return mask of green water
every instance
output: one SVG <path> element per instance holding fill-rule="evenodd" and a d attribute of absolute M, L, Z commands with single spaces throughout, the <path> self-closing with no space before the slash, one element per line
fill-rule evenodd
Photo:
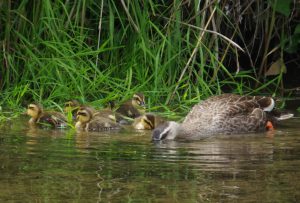
<path fill-rule="evenodd" d="M 78 134 L 71 130 L 28 129 L 25 119 L 3 124 L 0 131 L 0 202 L 180 202 L 300 202 L 300 120 L 292 119 L 273 133 L 265 133 L 252 136 L 214 138 L 190 142 L 178 141 L 155 143 L 150 141 L 151 132 L 127 130 L 119 133 L 88 133 Z"/>

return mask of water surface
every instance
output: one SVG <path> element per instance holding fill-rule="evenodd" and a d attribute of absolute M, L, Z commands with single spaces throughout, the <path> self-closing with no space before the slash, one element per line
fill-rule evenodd
<path fill-rule="evenodd" d="M 196 141 L 174 141 L 154 143 L 150 141 L 151 135 L 149 131 L 142 131 L 126 130 L 122 132 L 108 133 L 83 133 L 79 134 L 71 130 L 29 129 L 25 120 L 21 119 L 1 125 L 0 133 L 0 202 L 181 202 L 300 202 L 300 120 L 295 119 L 285 122 L 284 126 L 274 132 L 254 135 L 214 138 Z"/>

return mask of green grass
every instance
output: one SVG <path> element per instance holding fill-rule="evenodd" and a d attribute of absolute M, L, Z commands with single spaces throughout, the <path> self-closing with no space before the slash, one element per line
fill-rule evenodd
<path fill-rule="evenodd" d="M 239 61 L 236 57 L 241 52 L 237 45 L 242 47 L 247 54 L 251 56 L 249 49 L 255 47 L 250 42 L 255 39 L 247 39 L 244 35 L 244 28 L 233 15 L 236 10 L 231 10 L 230 15 L 226 15 L 226 5 L 229 1 L 218 3 L 211 1 L 200 1 L 188 2 L 180 0 L 157 3 L 153 1 L 104 1 L 102 9 L 102 1 L 82 0 L 64 1 L 60 0 L 50 1 L 51 0 L 29 2 L 25 1 L 16 2 L 8 0 L 0 4 L 1 30 L 0 37 L 1 48 L 3 52 L 0 57 L 2 66 L 0 80 L 1 96 L 0 105 L 14 108 L 18 108 L 34 101 L 41 102 L 47 107 L 59 107 L 68 99 L 77 99 L 83 102 L 88 102 L 96 106 L 105 106 L 109 100 L 123 101 L 131 97 L 134 92 L 141 91 L 146 95 L 148 105 L 151 110 L 156 110 L 158 106 L 171 114 L 171 111 L 185 112 L 192 105 L 207 97 L 224 92 L 232 92 L 240 94 L 276 94 L 280 89 L 282 75 L 262 79 L 262 72 L 269 66 L 266 59 L 256 62 L 251 58 L 254 67 L 244 67 L 237 73 Z M 269 29 L 273 32 L 268 34 L 267 44 L 261 52 L 267 57 L 271 49 L 269 43 L 279 30 L 275 30 L 277 13 L 270 6 L 264 13 L 269 14 L 261 21 L 272 22 Z M 255 26 L 256 21 L 247 19 L 251 15 L 246 12 L 242 15 L 244 22 Z M 255 13 L 243 3 L 242 8 Z M 264 10 L 258 10 L 255 16 Z M 264 26 L 261 22 L 256 26 Z M 282 28 L 282 33 L 287 28 Z"/>

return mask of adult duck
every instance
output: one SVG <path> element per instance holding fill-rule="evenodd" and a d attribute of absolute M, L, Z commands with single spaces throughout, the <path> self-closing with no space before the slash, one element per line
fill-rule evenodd
<path fill-rule="evenodd" d="M 272 128 L 272 124 L 277 121 L 287 119 L 293 117 L 293 114 L 289 114 L 281 115 L 273 112 L 275 104 L 274 99 L 270 97 L 260 96 L 243 96 L 232 94 L 223 94 L 221 95 L 211 97 L 194 106 L 181 124 L 171 121 L 165 123 L 155 128 L 152 134 L 152 139 L 155 140 L 172 139 L 179 138 L 192 139 L 203 138 L 218 134 L 229 134 L 250 133 L 262 131 L 266 130 L 268 128 Z"/>

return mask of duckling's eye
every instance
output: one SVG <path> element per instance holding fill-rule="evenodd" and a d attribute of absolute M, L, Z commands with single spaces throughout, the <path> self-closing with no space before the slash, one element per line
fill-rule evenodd
<path fill-rule="evenodd" d="M 30 106 L 28 106 L 28 109 L 33 110 L 34 110 L 34 107 Z"/>
<path fill-rule="evenodd" d="M 152 130 L 154 128 L 153 124 L 149 121 L 150 120 L 144 119 L 144 122 L 149 125 Z"/>
<path fill-rule="evenodd" d="M 65 107 L 71 107 L 71 104 L 69 103 L 65 103 Z"/>

